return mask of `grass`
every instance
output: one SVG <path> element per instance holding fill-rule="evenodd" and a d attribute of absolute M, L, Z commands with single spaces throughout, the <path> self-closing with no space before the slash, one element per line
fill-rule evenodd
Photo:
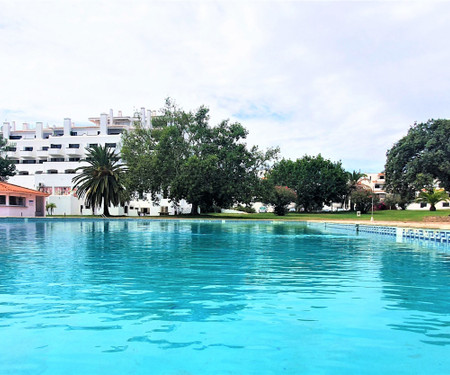
<path fill-rule="evenodd" d="M 371 217 L 371 213 L 363 214 L 359 217 L 353 212 L 329 212 L 325 213 L 290 213 L 284 216 L 278 216 L 272 213 L 238 214 L 215 213 L 196 216 L 185 215 L 179 216 L 169 216 L 174 219 L 181 218 L 231 219 L 260 220 L 297 220 L 301 221 L 314 220 L 343 220 L 366 221 L 370 221 Z M 424 217 L 429 216 L 450 216 L 450 210 L 441 210 L 433 212 L 420 210 L 386 210 L 382 211 L 374 211 L 374 221 L 388 221 L 411 222 L 422 222 Z M 61 216 L 53 215 L 52 217 L 74 217 L 79 218 L 100 217 L 102 216 Z M 157 217 L 147 216 L 139 218 L 151 219 Z M 128 216 L 121 216 L 125 218 Z"/>
<path fill-rule="evenodd" d="M 355 212 L 337 212 L 333 213 L 329 213 L 290 213 L 284 216 L 277 216 L 272 213 L 242 214 L 222 214 L 224 213 L 206 215 L 214 218 L 256 219 L 305 220 L 347 220 L 370 221 L 372 213 L 364 214 L 358 217 Z M 386 210 L 382 211 L 375 211 L 373 215 L 375 221 L 390 221 L 413 222 L 422 222 L 425 216 L 447 216 L 450 214 L 450 210 L 442 210 L 433 212 L 418 210 Z"/>

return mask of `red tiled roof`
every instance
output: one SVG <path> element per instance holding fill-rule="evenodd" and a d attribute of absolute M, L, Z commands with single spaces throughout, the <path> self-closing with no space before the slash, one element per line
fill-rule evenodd
<path fill-rule="evenodd" d="M 39 196 L 48 196 L 51 194 L 49 194 L 35 190 L 26 188 L 16 185 L 5 182 L 0 181 L 0 193 L 14 193 L 31 194 Z"/>

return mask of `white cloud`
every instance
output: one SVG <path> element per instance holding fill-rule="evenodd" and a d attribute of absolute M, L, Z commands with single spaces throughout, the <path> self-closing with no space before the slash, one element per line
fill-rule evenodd
<path fill-rule="evenodd" d="M 111 108 L 129 113 L 136 107 L 160 108 L 166 96 L 172 96 L 185 109 L 193 109 L 202 104 L 210 106 L 213 123 L 225 118 L 241 121 L 249 130 L 249 142 L 264 147 L 279 145 L 284 156 L 293 158 L 320 153 L 334 160 L 341 159 L 347 168 L 375 171 L 383 168 L 385 151 L 416 121 L 424 121 L 431 117 L 448 117 L 450 34 L 449 3 L 357 2 L 280 2 L 262 1 L 234 2 L 60 1 L 0 1 L 0 112 L 2 120 L 60 122 L 67 116 L 80 123 Z"/>

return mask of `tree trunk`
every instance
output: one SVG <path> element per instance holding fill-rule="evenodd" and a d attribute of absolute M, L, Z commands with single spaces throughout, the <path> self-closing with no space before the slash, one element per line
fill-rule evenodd
<path fill-rule="evenodd" d="M 104 208 L 104 213 L 103 211 L 104 216 L 109 217 L 110 215 L 109 210 L 109 206 L 105 195 L 104 200 L 104 204 L 103 202 Z"/>
<path fill-rule="evenodd" d="M 198 207 L 199 207 L 197 203 L 192 203 L 191 214 L 192 215 L 198 215 Z"/>
<path fill-rule="evenodd" d="M 430 211 L 436 211 L 436 208 L 434 204 L 431 204 L 430 209 Z"/>

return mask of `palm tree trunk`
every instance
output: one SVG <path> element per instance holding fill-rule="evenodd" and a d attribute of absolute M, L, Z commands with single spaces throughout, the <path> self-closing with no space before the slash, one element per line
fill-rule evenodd
<path fill-rule="evenodd" d="M 104 200 L 103 207 L 104 205 L 104 210 L 103 214 L 108 217 L 110 216 L 109 209 L 109 207 L 106 196 L 104 196 Z"/>

